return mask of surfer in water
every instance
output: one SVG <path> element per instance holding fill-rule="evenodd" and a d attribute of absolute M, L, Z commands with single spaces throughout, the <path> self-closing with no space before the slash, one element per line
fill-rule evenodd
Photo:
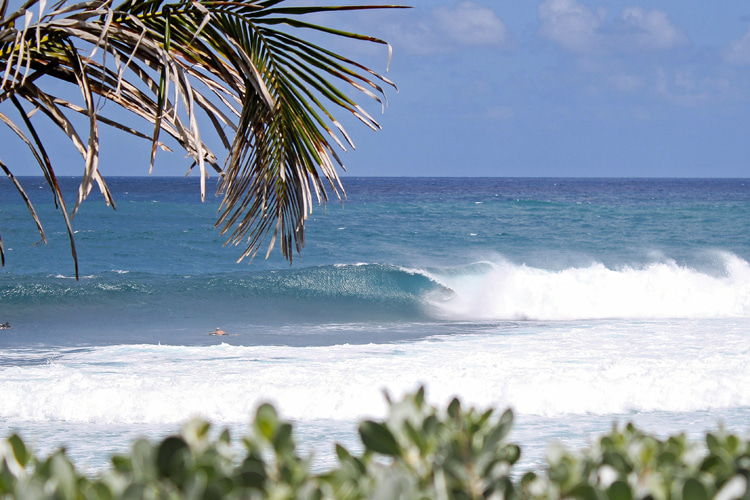
<path fill-rule="evenodd" d="M 226 335 L 226 332 L 221 329 L 217 327 L 215 331 L 209 332 L 209 335 L 215 335 L 219 336 Z"/>
<path fill-rule="evenodd" d="M 9 322 L 5 322 L 5 323 L 0 324 L 0 329 L 10 329 L 11 327 Z"/>

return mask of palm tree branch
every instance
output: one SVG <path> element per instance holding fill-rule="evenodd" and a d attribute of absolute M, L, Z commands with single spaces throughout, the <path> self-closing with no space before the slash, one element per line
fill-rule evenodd
<path fill-rule="evenodd" d="M 380 93 L 384 93 L 380 87 L 376 85 L 373 81 L 357 72 L 346 67 L 351 66 L 367 73 L 390 86 L 398 91 L 397 85 L 383 75 L 374 71 L 360 63 L 305 40 L 281 31 L 273 30 L 268 34 L 268 38 L 276 38 L 283 42 L 298 48 L 301 51 L 311 57 L 315 57 L 333 66 L 334 65 L 341 71 L 345 72 L 351 76 L 359 79 L 372 86 L 377 88 Z M 339 60 L 340 65 L 334 62 Z"/>
<path fill-rule="evenodd" d="M 31 201 L 19 181 L 12 173 L 5 163 L 0 160 L 0 166 L 6 174 L 11 180 L 24 201 L 37 227 L 42 242 L 47 243 L 46 236 L 40 219 Z M 2 254 L 2 249 L 0 249 L 0 254 Z M 4 257 L 2 260 L 4 266 Z"/>
<path fill-rule="evenodd" d="M 67 53 L 69 61 L 86 105 L 85 109 L 89 118 L 89 134 L 84 156 L 85 162 L 84 173 L 79 188 L 76 203 L 72 215 L 74 217 L 83 201 L 90 194 L 94 181 L 98 184 L 107 204 L 116 208 L 108 187 L 98 171 L 99 149 L 99 136 L 94 98 L 88 75 L 77 49 L 70 43 L 67 48 Z"/>
<path fill-rule="evenodd" d="M 333 103 L 343 108 L 352 113 L 366 125 L 373 130 L 379 129 L 380 125 L 368 115 L 361 113 L 361 109 L 357 106 L 355 102 L 348 97 L 336 87 L 316 72 L 302 66 L 292 59 L 290 59 L 288 68 L 295 74 Z M 382 102 L 381 101 L 375 97 L 378 102 Z"/>
<path fill-rule="evenodd" d="M 254 255 L 269 235 L 269 253 L 279 238 L 283 255 L 291 261 L 292 252 L 304 246 L 304 221 L 312 209 L 313 190 L 319 200 L 327 200 L 326 181 L 339 198 L 344 192 L 336 167 L 344 167 L 332 143 L 346 150 L 333 126 L 353 148 L 352 140 L 328 107 L 347 110 L 373 130 L 379 124 L 341 88 L 349 87 L 385 106 L 386 98 L 381 82 L 395 87 L 394 83 L 363 65 L 292 34 L 287 27 L 387 45 L 382 39 L 332 28 L 305 21 L 300 17 L 318 13 L 395 8 L 399 6 L 282 6 L 283 0 L 250 1 L 244 2 L 186 0 L 169 3 L 158 0 L 128 0 L 115 8 L 106 0 L 71 3 L 61 0 L 47 10 L 43 0 L 27 0 L 22 8 L 0 19 L 0 69 L 3 73 L 0 102 L 16 95 L 40 109 L 54 124 L 63 130 L 84 158 L 84 174 L 73 215 L 96 181 L 108 202 L 112 200 L 98 166 L 99 123 L 103 123 L 152 142 L 151 166 L 163 131 L 183 146 L 201 171 L 201 197 L 205 193 L 206 163 L 222 174 L 218 189 L 223 196 L 217 223 L 229 243 L 238 244 L 245 239 L 247 246 L 241 258 Z M 83 105 L 54 97 L 36 87 L 35 80 L 44 75 L 79 85 Z M 151 134 L 99 114 L 100 103 L 111 101 L 152 124 Z M 206 115 L 227 153 L 223 167 L 201 138 L 198 115 Z M 88 141 L 84 143 L 66 113 L 84 114 L 89 120 Z M 40 140 L 25 138 L 41 168 L 53 174 Z M 28 9 L 39 3 L 39 19 L 33 23 Z"/>
<path fill-rule="evenodd" d="M 12 99 L 33 139 L 44 162 L 43 170 L 48 184 L 52 189 L 56 207 L 59 204 L 66 226 L 67 233 L 69 238 L 72 257 L 74 262 L 75 274 L 77 280 L 79 276 L 79 269 L 73 229 L 72 228 L 71 219 L 65 203 L 63 195 L 45 148 L 35 128 L 31 123 L 27 115 L 24 111 L 20 103 L 14 96 Z M 37 222 L 39 228 L 41 233 L 41 223 Z M 29 204 L 29 209 L 33 211 L 33 206 Z M 44 239 L 43 232 L 41 237 Z"/>

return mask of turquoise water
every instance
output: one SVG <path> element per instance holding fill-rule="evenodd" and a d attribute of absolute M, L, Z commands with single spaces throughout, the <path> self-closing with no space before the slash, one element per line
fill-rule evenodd
<path fill-rule="evenodd" d="M 334 439 L 356 448 L 356 420 L 384 414 L 383 389 L 397 395 L 425 384 L 430 400 L 441 405 L 457 394 L 472 404 L 514 408 L 519 418 L 513 437 L 524 446 L 527 467 L 537 466 L 551 440 L 579 446 L 617 421 L 634 420 L 656 434 L 683 431 L 696 435 L 721 423 L 745 435 L 750 421 L 750 180 L 516 179 L 346 178 L 348 201 L 315 208 L 307 227 L 307 246 L 290 266 L 275 251 L 271 259 L 235 264 L 241 249 L 226 246 L 214 226 L 218 199 L 200 203 L 197 180 L 173 178 L 112 178 L 109 182 L 119 209 L 114 213 L 97 194 L 84 204 L 74 223 L 82 280 L 75 282 L 64 224 L 40 178 L 21 180 L 34 200 L 48 234 L 49 245 L 33 245 L 40 239 L 24 205 L 7 180 L 0 183 L 0 230 L 6 250 L 6 266 L 0 274 L 0 322 L 9 321 L 13 327 L 0 333 L 0 433 L 18 430 L 44 451 L 64 442 L 81 466 L 97 469 L 138 435 L 163 436 L 196 414 L 241 432 L 259 402 L 272 400 L 297 426 L 304 449 L 314 451 L 318 468 L 332 463 Z M 63 179 L 69 205 L 77 182 Z M 230 334 L 221 338 L 207 335 L 218 326 Z"/>

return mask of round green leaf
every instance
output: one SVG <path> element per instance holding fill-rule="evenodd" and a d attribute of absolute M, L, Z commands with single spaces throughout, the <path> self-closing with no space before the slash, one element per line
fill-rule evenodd
<path fill-rule="evenodd" d="M 11 447 L 16 460 L 21 467 L 26 467 L 31 457 L 31 455 L 28 450 L 23 441 L 17 434 L 13 434 L 7 439 Z"/>
<path fill-rule="evenodd" d="M 459 419 L 461 416 L 461 406 L 459 398 L 454 398 L 449 405 L 447 411 L 449 416 L 454 419 Z"/>
<path fill-rule="evenodd" d="M 626 482 L 622 481 L 615 481 L 607 490 L 607 495 L 610 500 L 632 500 L 633 496 L 630 487 Z"/>
<path fill-rule="evenodd" d="M 685 483 L 683 487 L 683 494 L 682 496 L 683 500 L 708 500 L 709 496 L 704 485 L 697 480 L 693 478 L 689 478 Z"/>
<path fill-rule="evenodd" d="M 274 436 L 277 430 L 279 423 L 277 412 L 271 404 L 263 404 L 256 410 L 255 426 L 259 433 L 269 441 L 273 441 Z"/>
<path fill-rule="evenodd" d="M 293 453 L 295 448 L 295 446 L 292 435 L 292 427 L 289 423 L 284 423 L 279 425 L 275 437 L 274 435 L 273 444 L 274 448 L 278 454 Z"/>
<path fill-rule="evenodd" d="M 185 463 L 185 457 L 189 450 L 187 443 L 180 437 L 176 436 L 172 436 L 165 439 L 160 445 L 157 452 L 157 462 L 159 473 L 164 477 L 168 477 L 172 479 L 177 483 L 184 477 Z"/>
<path fill-rule="evenodd" d="M 401 456 L 401 448 L 388 428 L 381 424 L 373 421 L 363 421 L 359 427 L 359 434 L 364 445 L 367 450 L 390 456 Z"/>
<path fill-rule="evenodd" d="M 582 484 L 575 487 L 569 492 L 568 496 L 584 500 L 597 500 L 596 490 L 591 486 Z"/>

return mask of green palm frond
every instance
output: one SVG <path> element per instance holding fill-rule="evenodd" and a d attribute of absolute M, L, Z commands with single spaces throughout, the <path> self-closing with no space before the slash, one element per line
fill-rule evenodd
<path fill-rule="evenodd" d="M 334 115 L 346 111 L 374 130 L 380 125 L 350 96 L 350 89 L 385 106 L 385 86 L 396 87 L 390 80 L 361 64 L 299 36 L 316 33 L 387 45 L 383 40 L 322 26 L 309 20 L 311 14 L 401 7 L 393 5 L 315 6 L 285 6 L 285 0 L 203 1 L 128 0 L 115 7 L 111 0 L 75 1 L 62 0 L 48 6 L 46 0 L 28 0 L 12 11 L 7 0 L 0 0 L 0 121 L 29 148 L 42 171 L 65 218 L 78 273 L 71 219 L 96 184 L 109 205 L 115 203 L 99 170 L 99 125 L 103 124 L 151 142 L 151 169 L 164 132 L 189 154 L 200 175 L 202 199 L 209 167 L 220 175 L 219 193 L 223 198 L 216 225 L 233 245 L 246 244 L 240 260 L 254 257 L 270 233 L 269 254 L 278 238 L 283 255 L 289 259 L 304 246 L 304 223 L 315 202 L 328 200 L 326 184 L 339 199 L 344 195 L 336 167 L 344 167 L 335 149 L 354 144 Z M 64 132 L 81 155 L 85 166 L 74 209 L 69 215 L 50 160 L 36 127 L 44 116 Z M 82 93 L 80 102 L 52 95 L 38 86 L 41 77 L 77 85 Z M 134 128 L 99 112 L 101 99 L 115 103 L 144 121 L 143 128 Z M 202 139 L 200 125 L 207 121 L 221 142 L 223 162 Z M 46 237 L 33 206 L 1 157 L 0 166 L 12 180 L 29 208 L 44 241 Z M 71 117 L 76 114 L 86 116 L 89 130 L 78 130 Z M 0 239 L 0 258 L 5 259 Z"/>

